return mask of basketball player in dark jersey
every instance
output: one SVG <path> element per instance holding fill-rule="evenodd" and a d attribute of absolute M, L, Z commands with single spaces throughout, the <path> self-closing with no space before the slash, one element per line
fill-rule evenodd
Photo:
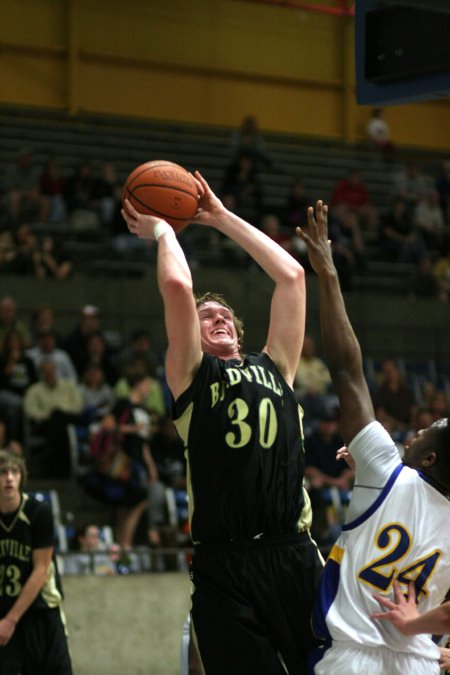
<path fill-rule="evenodd" d="M 0 450 L 0 675 L 72 675 L 72 668 L 61 610 L 62 591 L 53 555 L 54 533 L 52 514 L 49 506 L 22 492 L 26 476 L 26 468 L 23 459 L 4 450 Z"/>
<path fill-rule="evenodd" d="M 130 231 L 138 236 L 158 241 L 158 281 L 164 304 L 168 345 L 165 375 L 174 400 L 173 409 L 174 422 L 186 448 L 192 538 L 196 548 L 192 568 L 192 620 L 204 669 L 207 675 L 274 675 L 307 673 L 308 652 L 316 645 L 310 629 L 310 614 L 315 589 L 323 562 L 309 535 L 311 513 L 303 482 L 304 460 L 302 414 L 291 389 L 303 344 L 305 317 L 305 280 L 302 266 L 270 238 L 226 209 L 199 173 L 195 173 L 201 195 L 195 221 L 212 226 L 244 249 L 275 283 L 267 341 L 260 353 L 244 354 L 242 350 L 242 325 L 221 295 L 208 294 L 196 300 L 190 269 L 172 228 L 166 222 L 140 214 L 126 201 L 123 214 Z"/>

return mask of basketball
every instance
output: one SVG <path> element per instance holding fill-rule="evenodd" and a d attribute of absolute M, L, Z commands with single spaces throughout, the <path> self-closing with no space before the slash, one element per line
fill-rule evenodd
<path fill-rule="evenodd" d="M 140 165 L 131 172 L 126 180 L 121 201 L 127 198 L 139 213 L 159 217 L 167 221 L 173 228 L 178 233 L 190 223 L 197 210 L 199 197 L 196 182 L 189 172 L 178 164 L 162 160 L 155 160 Z"/>

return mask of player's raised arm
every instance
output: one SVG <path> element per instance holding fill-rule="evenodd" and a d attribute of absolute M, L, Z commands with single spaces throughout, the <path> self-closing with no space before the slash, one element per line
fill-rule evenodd
<path fill-rule="evenodd" d="M 199 210 L 195 218 L 196 222 L 211 225 L 234 241 L 247 252 L 275 283 L 275 288 L 272 299 L 269 330 L 265 349 L 283 374 L 287 382 L 292 386 L 303 343 L 306 305 L 304 270 L 300 264 L 286 251 L 262 232 L 226 209 L 212 191 L 207 183 L 197 171 L 195 175 L 202 192 Z"/>
<path fill-rule="evenodd" d="M 318 276 L 319 284 L 320 319 L 323 344 L 327 361 L 340 404 L 342 432 L 347 445 L 358 432 L 375 417 L 370 395 L 364 375 L 360 346 L 348 317 L 340 287 L 337 271 L 333 261 L 331 247 L 328 239 L 327 218 L 328 209 L 320 200 L 316 207 L 315 218 L 312 206 L 308 210 L 308 229 L 297 228 L 297 233 L 306 244 L 311 265 Z"/>
<path fill-rule="evenodd" d="M 191 273 L 183 251 L 171 226 L 163 220 L 138 213 L 126 199 L 122 213 L 131 232 L 141 238 L 156 240 L 158 244 L 157 265 L 157 273 L 159 289 L 163 299 L 168 346 L 166 358 L 166 376 L 168 385 L 175 399 L 189 386 L 202 359 L 199 322 L 193 292 L 193 283 Z"/>

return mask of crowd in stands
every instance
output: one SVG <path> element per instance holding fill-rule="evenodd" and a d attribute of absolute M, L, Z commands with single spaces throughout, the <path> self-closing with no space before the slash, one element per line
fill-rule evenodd
<path fill-rule="evenodd" d="M 139 523 L 145 516 L 148 545 L 155 549 L 187 542 L 186 469 L 183 448 L 170 418 L 170 399 L 164 380 L 163 355 L 154 352 L 149 331 L 142 329 L 125 338 L 119 349 L 109 344 L 98 307 L 83 305 L 76 326 L 62 335 L 52 306 L 39 307 L 30 324 L 23 319 L 13 297 L 0 298 L 0 447 L 26 453 L 34 477 L 80 480 L 85 491 L 100 502 L 117 508 L 114 539 L 122 551 L 134 547 Z M 411 294 L 447 302 L 450 297 L 450 160 L 444 161 L 438 175 L 427 175 L 416 162 L 395 171 L 392 159 L 397 153 L 378 111 L 371 126 L 373 147 L 388 156 L 391 169 L 391 206 L 382 212 L 375 207 L 361 167 L 337 177 L 330 195 L 321 195 L 330 206 L 329 234 L 343 290 L 351 290 L 354 272 L 363 274 L 370 256 L 364 246 L 367 232 L 376 242 L 378 260 L 415 265 Z M 22 149 L 13 170 L 0 178 L 0 272 L 63 280 L 77 273 L 77 262 L 64 250 L 64 233 L 102 230 L 113 243 L 118 255 L 126 256 L 143 243 L 128 234 L 120 214 L 122 183 L 113 162 L 105 162 L 98 172 L 85 160 L 68 176 L 63 172 L 56 157 L 49 158 L 44 167 L 35 166 L 32 149 Z M 230 139 L 229 158 L 218 193 L 229 208 L 256 225 L 307 266 L 305 250 L 294 229 L 306 225 L 306 210 L 317 196 L 309 193 L 307 176 L 291 176 L 272 159 L 254 116 L 246 118 Z M 307 481 L 314 512 L 313 535 L 324 548 L 332 543 L 339 531 L 351 491 L 353 472 L 343 461 L 335 462 L 335 453 L 344 444 L 339 432 L 339 411 L 327 367 L 317 355 L 313 338 L 306 337 L 295 384 L 297 397 L 305 413 Z M 419 384 L 391 358 L 380 364 L 370 380 L 377 417 L 401 446 L 413 430 L 449 413 L 449 387 L 425 377 Z M 287 193 L 284 207 L 273 207 L 264 196 L 262 172 L 275 172 L 285 177 Z M 90 539 L 99 543 L 99 533 L 87 530 L 74 542 L 81 546 L 80 570 L 92 565 Z M 222 255 L 245 265 L 241 251 L 226 249 L 219 234 L 207 244 Z M 195 241 L 187 233 L 184 243 L 191 261 L 196 258 Z M 112 574 L 118 569 L 104 553 L 99 562 Z"/>
<path fill-rule="evenodd" d="M 5 295 L 0 302 L 0 446 L 26 455 L 32 478 L 78 480 L 86 494 L 115 511 L 114 540 L 121 552 L 131 550 L 141 541 L 145 529 L 145 545 L 155 551 L 189 545 L 185 462 L 184 449 L 170 417 L 170 400 L 164 378 L 163 355 L 154 352 L 149 331 L 136 330 L 117 347 L 108 343 L 99 308 L 89 304 L 81 307 L 77 323 L 64 335 L 58 330 L 56 313 L 48 306 L 39 308 L 29 322 L 23 320 L 14 298 Z M 333 543 L 340 529 L 351 493 L 353 472 L 343 461 L 335 462 L 336 451 L 344 444 L 339 432 L 339 408 L 327 366 L 317 353 L 315 341 L 311 335 L 306 335 L 295 381 L 295 393 L 304 413 L 307 486 L 313 506 L 313 535 L 324 550 Z M 385 359 L 381 363 L 367 363 L 367 373 L 377 417 L 401 447 L 412 432 L 449 413 L 450 376 L 439 378 L 431 369 L 425 374 L 394 359 Z M 153 569 L 179 569 L 180 559 L 172 555 L 154 564 Z M 136 560 L 130 558 L 127 569 L 131 572 L 139 566 Z"/>
<path fill-rule="evenodd" d="M 311 194 L 307 176 L 293 175 L 272 157 L 254 115 L 244 118 L 240 127 L 231 133 L 221 179 L 216 191 L 229 208 L 266 231 L 306 264 L 305 252 L 295 235 L 295 227 L 305 225 L 307 208 L 319 197 L 324 199 L 330 206 L 330 232 L 336 263 L 344 290 L 352 290 L 354 275 L 364 275 L 369 260 L 376 260 L 413 265 L 411 295 L 433 297 L 445 302 L 448 298 L 448 260 L 450 245 L 450 160 L 445 160 L 431 172 L 414 161 L 402 162 L 400 149 L 394 145 L 382 109 L 375 109 L 367 125 L 367 137 L 374 152 L 390 158 L 387 172 L 390 177 L 390 202 L 381 207 L 376 205 L 364 174 L 365 166 L 354 166 L 346 175 L 336 176 L 329 194 Z M 107 240 L 110 250 L 120 259 L 149 255 L 149 246 L 127 232 L 120 212 L 123 181 L 114 162 L 105 160 L 101 165 L 83 160 L 70 171 L 62 171 L 58 157 L 49 157 L 44 166 L 37 165 L 32 148 L 24 148 L 19 152 L 15 165 L 0 177 L 0 272 L 47 278 L 66 279 L 77 273 L 77 259 L 67 246 L 68 235 Z M 180 237 L 191 264 L 222 261 L 245 265 L 250 261 L 216 232 L 194 232 L 188 228 Z M 265 180 L 269 174 L 283 179 L 284 204 L 272 204 L 265 190 Z M 420 284 L 424 267 L 434 283 Z"/>
<path fill-rule="evenodd" d="M 113 348 L 106 339 L 99 310 L 94 305 L 85 305 L 80 310 L 79 319 L 70 331 L 62 335 L 56 329 L 54 312 L 48 307 L 41 308 L 33 318 L 33 326 L 22 320 L 14 298 L 7 296 L 0 299 L 0 374 L 1 446 L 26 454 L 33 479 L 79 479 L 86 492 L 100 502 L 116 508 L 115 536 L 119 545 L 127 550 L 135 544 L 135 533 L 142 516 L 146 514 L 148 545 L 155 547 L 176 545 L 186 536 L 177 530 L 185 525 L 186 477 L 184 450 L 169 416 L 165 383 L 159 366 L 160 356 L 153 351 L 149 332 L 145 330 L 136 331 L 118 348 Z M 184 515 L 179 523 L 177 500 L 181 500 Z"/>

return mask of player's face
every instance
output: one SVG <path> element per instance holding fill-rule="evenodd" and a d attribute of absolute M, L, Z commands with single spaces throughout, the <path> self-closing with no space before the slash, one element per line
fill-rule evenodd
<path fill-rule="evenodd" d="M 403 462 L 405 465 L 416 468 L 420 468 L 422 464 L 422 460 L 432 451 L 430 440 L 431 430 L 428 428 L 419 430 L 417 433 L 409 442 L 405 444 Z"/>
<path fill-rule="evenodd" d="M 13 465 L 4 465 L 0 467 L 0 502 L 3 504 L 7 504 L 16 500 L 20 495 L 20 488 L 21 476 L 20 469 Z"/>
<path fill-rule="evenodd" d="M 239 349 L 238 338 L 232 311 L 216 302 L 208 302 L 198 306 L 198 312 L 200 323 L 201 340 L 202 350 L 210 354 L 217 356 L 239 355 Z"/>

